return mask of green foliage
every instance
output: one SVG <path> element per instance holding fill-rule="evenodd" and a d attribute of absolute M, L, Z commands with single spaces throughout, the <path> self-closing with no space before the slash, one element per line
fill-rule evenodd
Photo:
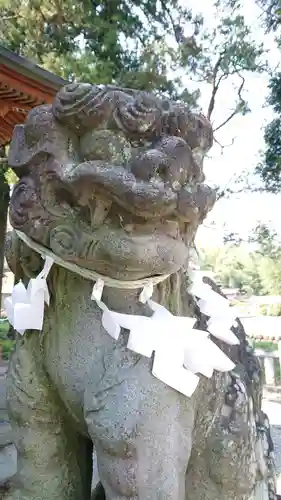
<path fill-rule="evenodd" d="M 277 344 L 272 342 L 264 341 L 257 341 L 253 340 L 253 348 L 256 349 L 256 348 L 261 349 L 267 352 L 273 352 L 277 350 L 278 348 Z"/>
<path fill-rule="evenodd" d="M 267 64 L 264 57 L 265 53 L 263 44 L 257 44 L 251 34 L 251 28 L 246 25 L 244 17 L 240 12 L 240 5 L 236 2 L 229 2 L 226 0 L 219 0 L 215 3 L 218 9 L 216 13 L 218 21 L 216 26 L 211 30 L 202 29 L 199 36 L 201 50 L 200 57 L 197 57 L 196 64 L 196 79 L 209 83 L 211 92 L 209 104 L 206 113 L 209 119 L 212 119 L 218 95 L 227 80 L 231 82 L 234 90 L 233 94 L 229 96 L 230 110 L 223 120 L 219 123 L 214 123 L 214 132 L 219 130 L 238 114 L 245 115 L 250 111 L 245 92 L 244 93 L 247 74 L 250 72 L 260 73 L 267 70 Z"/>
<path fill-rule="evenodd" d="M 2 321 L 1 319 L 0 324 L 0 347 L 2 351 L 3 359 L 8 360 L 13 349 L 15 344 L 15 342 L 11 340 L 7 337 L 9 330 L 9 325 L 8 321 Z"/>
<path fill-rule="evenodd" d="M 281 73 L 277 72 L 271 79 L 269 87 L 270 92 L 268 102 L 272 107 L 277 116 L 266 127 L 264 136 L 265 142 L 265 150 L 256 169 L 257 176 L 261 179 L 264 189 L 270 192 L 275 193 L 280 192 L 281 186 L 281 134 Z M 262 15 L 265 21 L 266 31 L 276 31 L 276 41 L 280 50 L 281 46 L 281 0 L 256 0 L 262 10 Z"/>
<path fill-rule="evenodd" d="M 210 270 L 211 269 L 215 272 L 216 278 L 223 287 L 238 289 L 241 293 L 250 294 L 260 294 L 262 286 L 258 269 L 258 262 L 254 255 L 250 254 L 245 246 L 237 246 L 227 245 L 215 251 L 203 251 L 201 255 L 201 265 L 202 269 Z"/>
<path fill-rule="evenodd" d="M 77 1 L 67 0 L 55 2 L 51 0 L 28 0 L 24 2 L 20 0 L 5 0 L 0 3 L 0 41 L 8 48 L 37 62 L 45 67 L 69 80 L 78 79 L 86 82 L 105 83 L 113 82 L 150 90 L 157 89 L 177 97 L 177 80 L 168 76 L 169 58 L 174 64 L 179 56 L 178 41 L 186 40 L 182 31 L 181 26 L 187 23 L 192 27 L 192 22 L 197 24 L 189 10 L 182 8 L 178 0 L 161 1 L 157 0 L 114 0 Z M 191 65 L 194 58 L 197 54 L 196 41 L 193 37 L 187 53 Z M 171 43 L 164 42 L 164 35 Z"/>
<path fill-rule="evenodd" d="M 183 76 L 199 81 L 203 81 L 210 84 L 210 104 L 206 112 L 210 118 L 213 112 L 217 95 L 224 81 L 230 77 L 236 90 L 233 94 L 233 109 L 217 129 L 238 113 L 245 114 L 248 110 L 247 102 L 242 94 L 246 73 L 250 71 L 261 71 L 265 69 L 262 59 L 263 47 L 256 44 L 244 19 L 239 13 L 239 6 L 234 4 L 229 6 L 226 0 L 216 1 L 218 25 L 210 30 L 205 29 L 203 16 L 183 7 L 181 0 L 95 0 L 65 1 L 43 0 L 0 0 L 0 42 L 8 48 L 37 62 L 48 69 L 69 80 L 77 79 L 87 82 L 120 84 L 137 88 L 164 92 L 176 99 L 181 99 L 194 106 L 200 93 L 196 89 L 191 91 L 183 85 Z"/>
<path fill-rule="evenodd" d="M 281 295 L 281 246 L 276 233 L 263 224 L 258 224 L 247 243 L 243 242 L 238 244 L 229 243 L 223 247 L 215 250 L 203 250 L 201 253 L 201 265 L 203 269 L 214 271 L 219 282 L 225 287 L 236 288 L 242 293 L 260 295 Z M 280 306 L 272 306 L 271 313 L 275 315 L 281 315 Z"/>
<path fill-rule="evenodd" d="M 263 305 L 259 307 L 260 313 L 261 315 L 270 316 L 281 316 L 281 304 L 273 304 L 269 306 L 267 306 Z"/>
<path fill-rule="evenodd" d="M 8 339 L 3 341 L 0 340 L 0 345 L 2 348 L 2 355 L 4 360 L 8 360 L 9 359 L 11 354 L 13 351 L 15 343 L 14 341 Z"/>
<path fill-rule="evenodd" d="M 268 256 L 272 258 L 278 257 L 280 253 L 280 243 L 278 239 L 278 235 L 276 231 L 263 223 L 259 222 L 254 229 L 252 233 L 248 238 L 248 242 L 256 244 L 258 249 L 259 253 L 264 256 Z"/>
<path fill-rule="evenodd" d="M 216 14 L 218 21 L 216 26 L 211 30 L 207 30 L 203 27 L 199 35 L 201 51 L 196 60 L 195 74 L 197 79 L 209 83 L 211 87 L 211 95 L 208 108 L 206 112 L 208 119 L 212 117 L 217 97 L 226 80 L 230 80 L 235 90 L 230 98 L 233 98 L 232 108 L 229 114 L 218 124 L 214 124 L 214 130 L 217 131 L 232 119 L 236 114 L 240 114 L 244 115 L 250 111 L 244 92 L 245 78 L 248 72 L 264 72 L 267 68 L 264 58 L 264 49 L 263 44 L 257 44 L 251 35 L 251 31 L 250 27 L 246 25 L 244 17 L 240 13 L 240 6 L 234 2 L 233 5 L 224 0 L 220 0 L 215 3 L 217 10 Z"/>
<path fill-rule="evenodd" d="M 269 192 L 274 193 L 279 193 L 281 186 L 281 139 L 280 141 L 281 133 L 281 119 L 278 117 L 268 124 L 265 130 L 264 141 L 265 139 L 265 151 L 260 162 L 256 168 L 256 173 L 262 181 L 265 189 Z"/>
<path fill-rule="evenodd" d="M 12 185 L 14 185 L 17 181 L 18 179 L 15 173 L 9 168 L 8 168 L 5 173 L 5 178 L 9 186 Z"/>
<path fill-rule="evenodd" d="M 265 142 L 265 150 L 261 161 L 257 167 L 256 172 L 260 177 L 266 190 L 273 193 L 277 193 L 280 191 L 281 183 L 281 118 L 281 73 L 277 73 L 271 80 L 269 87 L 270 91 L 268 102 L 273 108 L 274 111 L 278 116 L 268 124 L 265 130 L 264 138 Z"/>
<path fill-rule="evenodd" d="M 261 283 L 264 294 L 275 295 L 281 295 L 281 258 L 279 254 L 279 257 L 275 259 L 269 257 L 265 257 L 261 259 L 259 274 L 260 274 Z"/>
<path fill-rule="evenodd" d="M 256 244 L 257 248 L 257 254 L 259 262 L 259 273 L 262 290 L 264 290 L 266 294 L 270 294 L 277 295 L 281 294 L 281 247 L 277 232 L 263 224 L 258 224 L 249 241 Z"/>
<path fill-rule="evenodd" d="M 0 320 L 0 340 L 6 340 L 9 328 L 9 322 L 6 320 Z"/>

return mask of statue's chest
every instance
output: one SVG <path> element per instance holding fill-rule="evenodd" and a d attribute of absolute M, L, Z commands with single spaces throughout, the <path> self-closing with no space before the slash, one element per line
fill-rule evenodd
<path fill-rule="evenodd" d="M 98 382 L 104 372 L 104 358 L 114 347 L 113 341 L 101 326 L 100 312 L 92 301 L 88 307 L 81 299 L 78 306 L 77 302 L 70 307 L 66 303 L 57 305 L 55 317 L 52 311 L 45 316 L 44 331 L 44 343 L 45 365 L 48 373 L 64 405 L 78 425 L 84 427 L 84 397 L 85 387 L 91 379 L 93 384 Z"/>

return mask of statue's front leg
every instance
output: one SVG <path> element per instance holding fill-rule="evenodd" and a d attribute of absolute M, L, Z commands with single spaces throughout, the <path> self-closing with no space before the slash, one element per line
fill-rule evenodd
<path fill-rule="evenodd" d="M 90 500 L 92 464 L 91 455 L 91 443 L 84 438 L 77 435 L 66 416 L 64 408 L 57 394 L 43 368 L 40 354 L 39 337 L 38 332 L 27 332 L 23 338 L 19 340 L 17 347 L 10 364 L 7 385 L 7 392 L 8 408 L 18 454 L 18 472 L 15 484 L 7 500 Z"/>
<path fill-rule="evenodd" d="M 185 500 L 185 477 L 191 450 L 194 415 L 194 401 L 183 396 L 152 376 L 149 370 L 149 360 L 142 358 L 134 362 L 136 357 L 127 352 L 127 361 L 124 360 L 123 368 L 115 368 L 114 357 L 110 358 L 111 365 L 106 367 L 106 372 L 99 384 L 90 382 L 85 392 L 85 415 L 89 431 L 94 443 L 97 454 L 98 467 L 100 479 L 105 491 L 106 500 Z"/>

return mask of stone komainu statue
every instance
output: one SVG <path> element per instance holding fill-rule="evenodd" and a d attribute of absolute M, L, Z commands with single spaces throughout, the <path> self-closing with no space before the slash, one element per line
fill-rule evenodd
<path fill-rule="evenodd" d="M 92 282 L 55 264 L 48 277 L 51 304 L 46 308 L 42 333 L 31 329 L 19 337 L 9 367 L 7 396 L 9 412 L 18 451 L 18 476 L 8 495 L 8 500 L 89 500 L 94 485 L 94 499 L 185 500 L 249 500 L 260 490 L 265 491 L 270 500 L 275 498 L 274 472 L 271 441 L 266 417 L 261 411 L 260 371 L 239 321 L 235 331 L 240 340 L 240 346 L 223 348 L 236 364 L 235 370 L 227 374 L 217 372 L 209 379 L 202 376 L 195 394 L 189 399 L 151 375 L 151 360 L 126 348 L 128 332 L 124 329 L 116 342 L 106 333 L 101 323 L 101 311 L 91 299 Z M 197 228 L 214 204 L 215 192 L 204 183 L 202 162 L 213 141 L 211 124 L 202 116 L 192 113 L 182 105 L 142 92 L 110 86 L 75 84 L 62 88 L 51 105 L 40 106 L 29 112 L 25 125 L 16 126 L 9 152 L 9 164 L 19 177 L 10 203 L 10 220 L 13 227 L 66 261 L 115 279 L 134 280 L 159 275 L 170 275 L 154 290 L 154 299 L 176 315 L 197 317 L 197 329 L 206 330 L 206 317 L 199 312 L 196 301 L 187 293 L 186 268 Z M 17 279 L 26 282 L 43 268 L 40 256 L 19 239 L 15 230 L 7 241 L 7 260 Z M 106 286 L 103 301 L 114 311 L 148 315 L 148 307 L 138 302 L 138 290 L 117 290 Z M 97 455 L 100 484 L 92 485 L 92 453 Z"/>

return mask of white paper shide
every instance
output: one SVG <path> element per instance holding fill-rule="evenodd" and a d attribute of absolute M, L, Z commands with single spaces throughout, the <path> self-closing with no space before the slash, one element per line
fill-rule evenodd
<path fill-rule="evenodd" d="M 213 289 L 202 281 L 201 274 L 195 271 L 190 271 L 191 283 L 187 291 L 194 296 L 201 312 L 209 318 L 207 322 L 207 332 L 194 328 L 197 318 L 173 316 L 166 308 L 151 300 L 153 292 L 153 277 L 143 288 L 139 297 L 140 302 L 148 304 L 151 309 L 151 317 L 118 313 L 110 310 L 102 300 L 104 284 L 102 277 L 96 280 L 93 287 L 91 299 L 95 301 L 102 312 L 101 322 L 104 328 L 113 339 L 118 340 L 122 328 L 129 330 L 127 348 L 147 358 L 153 358 L 152 374 L 163 382 L 186 396 L 192 396 L 199 382 L 199 373 L 210 378 L 215 370 L 226 372 L 232 370 L 235 365 L 210 338 L 210 334 L 231 345 L 240 343 L 231 328 L 235 322 L 236 315 L 234 309 L 230 307 L 228 301 L 212 290 Z M 52 264 L 57 260 L 46 255 L 43 271 L 34 279 L 30 279 L 27 289 L 21 281 L 14 286 L 11 296 L 5 299 L 4 305 L 10 322 L 21 335 L 27 330 L 42 330 L 44 317 L 44 306 L 49 304 L 49 294 L 46 280 Z M 135 288 L 140 288 L 140 283 L 134 282 Z"/>
<path fill-rule="evenodd" d="M 117 341 L 122 327 L 130 331 L 127 347 L 131 350 L 141 355 L 149 358 L 154 355 L 152 372 L 154 376 L 181 393 L 189 397 L 194 393 L 199 381 L 198 373 L 210 378 L 215 370 L 223 372 L 232 370 L 235 365 L 209 337 L 209 333 L 232 346 L 240 343 L 231 330 L 235 317 L 234 311 L 229 305 L 228 301 L 213 291 L 211 287 L 203 282 L 200 273 L 192 272 L 190 276 L 192 282 L 188 290 L 196 299 L 201 312 L 210 317 L 207 323 L 208 331 L 202 331 L 194 328 L 196 318 L 174 316 L 164 307 L 151 300 L 153 288 L 150 284 L 142 290 L 139 300 L 143 303 L 147 302 L 152 310 L 151 317 L 118 313 L 108 309 L 106 305 L 101 301 L 103 284 L 100 279 L 94 286 L 92 296 L 102 310 L 102 323 L 106 331 Z"/>
<path fill-rule="evenodd" d="M 4 305 L 10 324 L 22 335 L 27 330 L 31 329 L 41 331 L 43 326 L 44 314 L 44 304 L 49 305 L 49 301 L 50 299 L 46 279 L 53 263 L 53 259 L 46 257 L 44 267 L 40 274 L 36 278 L 29 281 L 27 289 L 21 281 L 14 286 L 12 292 L 11 296 L 5 299 Z"/>

